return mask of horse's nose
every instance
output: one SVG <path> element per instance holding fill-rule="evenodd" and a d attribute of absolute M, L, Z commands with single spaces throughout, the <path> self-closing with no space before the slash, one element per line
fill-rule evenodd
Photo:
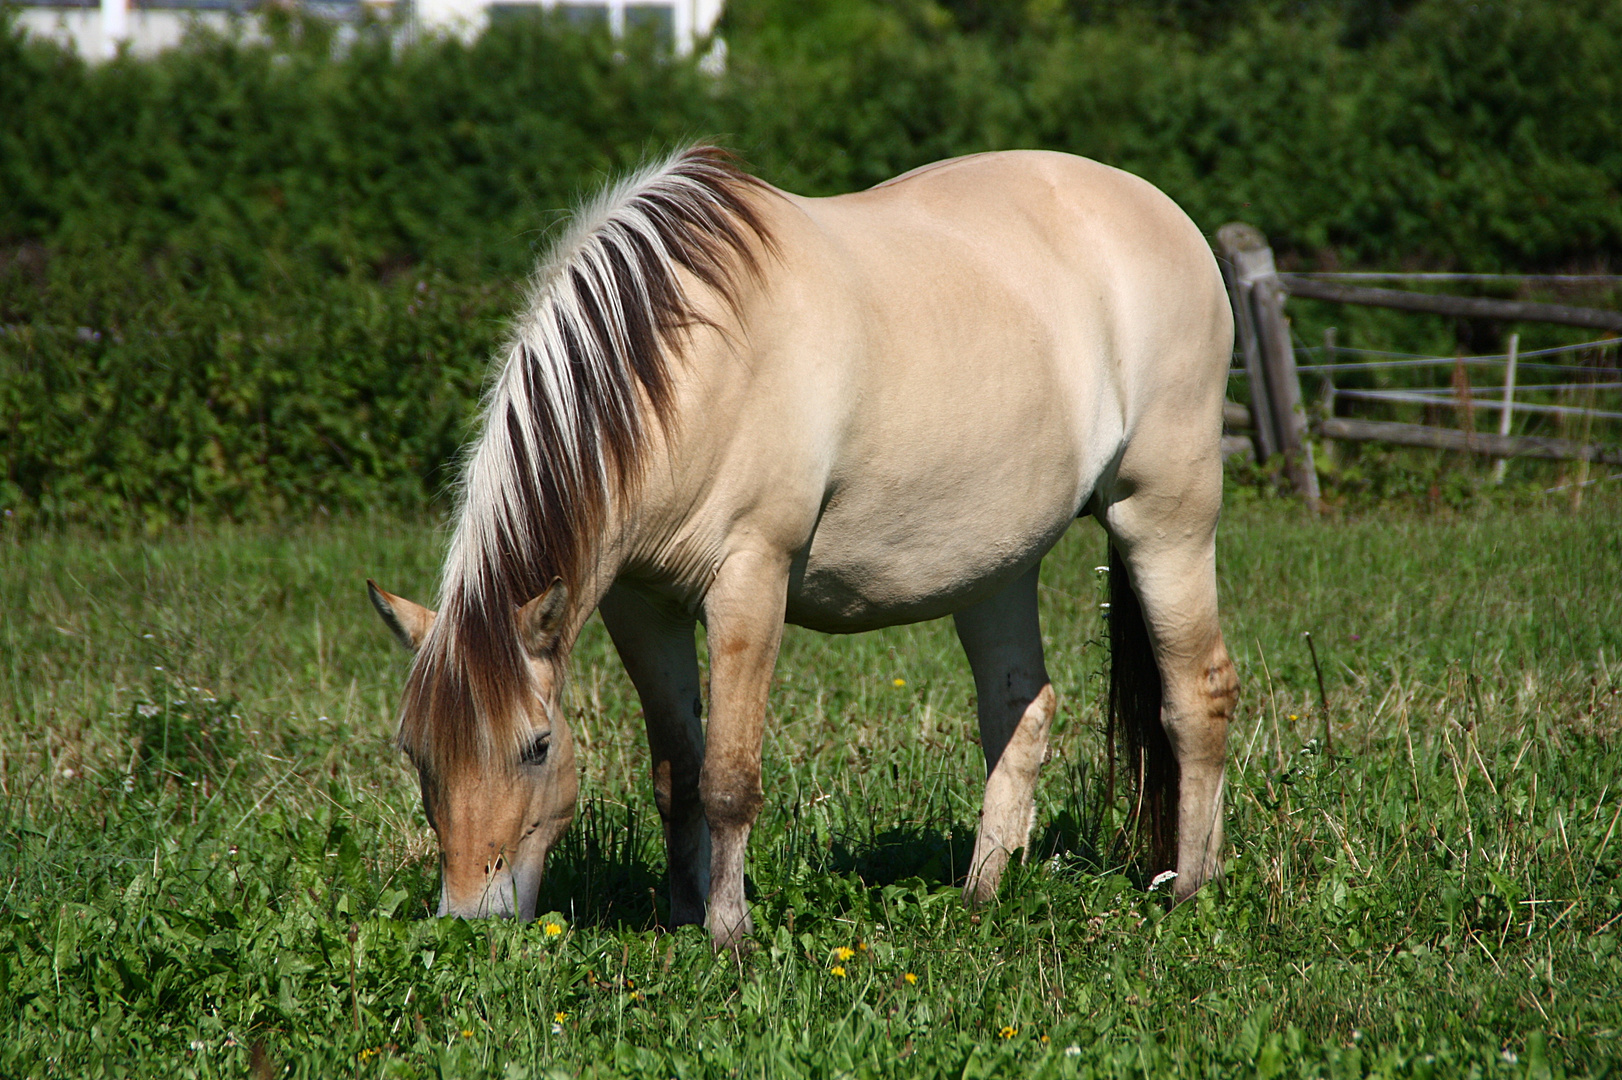
<path fill-rule="evenodd" d="M 442 881 L 439 915 L 463 918 L 512 918 L 521 908 L 516 893 L 518 883 L 507 860 L 499 856 L 485 866 L 483 875 L 470 875 L 475 879 L 464 883 L 453 882 L 448 874 Z"/>

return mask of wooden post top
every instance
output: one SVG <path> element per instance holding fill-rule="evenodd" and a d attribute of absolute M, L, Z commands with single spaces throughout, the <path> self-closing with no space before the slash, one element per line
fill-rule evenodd
<path fill-rule="evenodd" d="M 1232 264 L 1238 282 L 1243 285 L 1250 285 L 1264 278 L 1277 277 L 1275 260 L 1265 234 L 1255 227 L 1244 222 L 1231 222 L 1219 228 L 1216 234 L 1217 251 Z"/>

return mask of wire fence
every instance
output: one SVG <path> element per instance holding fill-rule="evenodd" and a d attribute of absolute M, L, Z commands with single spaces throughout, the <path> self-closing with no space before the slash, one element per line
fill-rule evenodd
<path fill-rule="evenodd" d="M 1244 403 L 1228 402 L 1224 409 L 1224 453 L 1279 459 L 1284 477 L 1311 508 L 1321 507 L 1314 444 L 1315 437 L 1333 461 L 1335 444 L 1371 442 L 1495 457 L 1494 478 L 1501 481 L 1509 458 L 1578 461 L 1583 483 L 1589 465 L 1622 466 L 1622 372 L 1618 366 L 1622 343 L 1622 275 L 1596 274 L 1561 275 L 1391 272 L 1281 273 L 1264 233 L 1245 222 L 1229 222 L 1212 238 L 1234 313 L 1235 351 L 1229 373 L 1242 384 Z M 1325 330 L 1322 346 L 1303 342 L 1284 308 L 1292 295 L 1313 301 L 1502 323 L 1562 325 L 1612 335 L 1599 339 L 1520 352 L 1518 333 L 1510 333 L 1505 353 L 1441 356 L 1337 345 L 1334 328 Z M 1488 282 L 1523 293 L 1532 286 L 1612 294 L 1602 307 L 1358 285 L 1354 282 Z"/>
<path fill-rule="evenodd" d="M 1351 412 L 1341 403 L 1372 405 L 1387 418 L 1419 408 L 1433 424 L 1450 414 L 1455 427 L 1474 431 L 1476 413 L 1493 418 L 1499 435 L 1509 435 L 1516 422 L 1528 433 L 1564 435 L 1568 430 L 1580 430 L 1587 441 L 1622 443 L 1622 428 L 1610 429 L 1622 419 L 1622 336 L 1523 351 L 1514 346 L 1504 353 L 1442 356 L 1332 344 L 1308 344 L 1291 328 L 1297 375 L 1304 385 L 1319 390 L 1313 409 L 1321 421 Z M 1373 273 L 1340 277 L 1489 280 L 1509 275 L 1386 275 Z M 1230 377 L 1248 379 L 1241 351 L 1236 348 Z M 1560 362 L 1583 353 L 1594 359 L 1586 363 Z M 1445 385 L 1426 378 L 1428 371 L 1448 376 Z M 1569 280 L 1611 280 L 1600 276 L 1565 276 Z M 1493 384 L 1479 378 L 1489 372 L 1495 374 Z M 1393 376 L 1401 385 L 1388 385 Z"/>
<path fill-rule="evenodd" d="M 1510 358 L 1508 353 L 1444 357 L 1425 354 L 1362 348 L 1336 344 L 1332 350 L 1334 355 L 1347 354 L 1377 358 L 1372 360 L 1296 362 L 1299 370 L 1318 372 L 1357 371 L 1386 368 L 1454 366 L 1460 364 L 1471 366 L 1506 366 Z M 1622 371 L 1614 362 L 1610 365 L 1580 365 L 1543 363 L 1529 358 L 1610 349 L 1622 346 L 1622 336 L 1569 345 L 1517 352 L 1517 364 L 1524 369 L 1543 369 L 1568 373 L 1605 373 Z M 1308 344 L 1297 335 L 1293 335 L 1296 357 L 1322 357 L 1329 351 L 1329 346 Z M 1238 378 L 1246 375 L 1240 351 L 1236 348 L 1233 354 L 1235 365 L 1230 374 Z"/>

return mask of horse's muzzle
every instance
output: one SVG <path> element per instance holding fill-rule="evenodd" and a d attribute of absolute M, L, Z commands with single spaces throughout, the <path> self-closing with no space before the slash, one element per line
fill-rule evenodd
<path fill-rule="evenodd" d="M 522 921 L 534 920 L 540 876 L 539 870 L 531 873 L 521 869 L 504 868 L 489 875 L 481 888 L 454 894 L 448 882 L 442 882 L 441 897 L 438 913 L 440 917 L 477 918 L 516 918 Z"/>

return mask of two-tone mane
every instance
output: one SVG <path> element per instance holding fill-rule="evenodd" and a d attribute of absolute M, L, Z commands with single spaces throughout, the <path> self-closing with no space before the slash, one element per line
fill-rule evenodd
<path fill-rule="evenodd" d="M 527 661 L 514 618 L 517 608 L 560 580 L 577 597 L 609 512 L 633 490 L 645 459 L 652 425 L 668 425 L 673 407 L 672 356 L 680 353 L 687 329 L 706 320 L 685 290 L 681 270 L 733 307 L 742 274 L 754 275 L 773 243 L 755 203 L 767 189 L 714 147 L 686 148 L 616 185 L 580 210 L 536 271 L 529 300 L 511 332 L 500 370 L 487 393 L 480 436 L 467 458 L 456 525 L 441 582 L 439 616 L 418 653 L 405 691 L 399 745 L 434 774 L 507 756 L 529 736 L 523 717 L 530 690 Z"/>

